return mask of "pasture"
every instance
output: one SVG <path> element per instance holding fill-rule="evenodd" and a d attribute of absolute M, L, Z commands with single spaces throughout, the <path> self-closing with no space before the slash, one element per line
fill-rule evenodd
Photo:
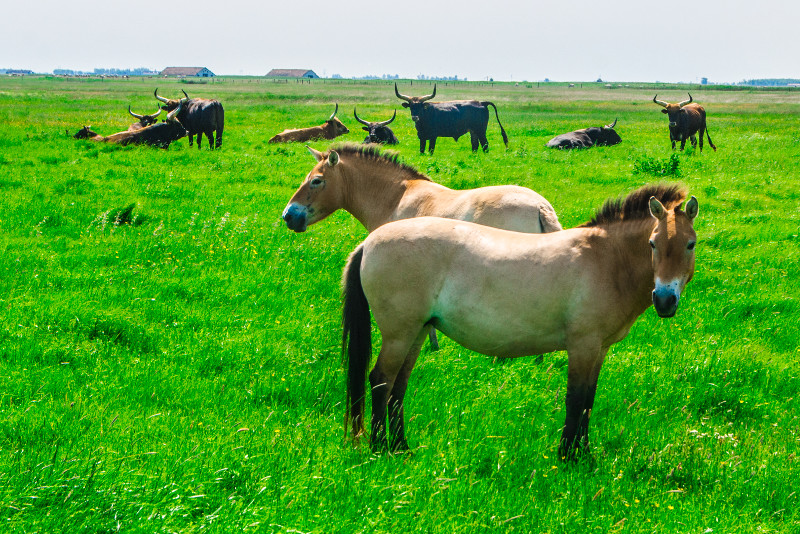
<path fill-rule="evenodd" d="M 0 529 L 4 532 L 427 532 L 431 533 L 534 532 L 798 532 L 800 528 L 800 309 L 797 298 L 800 274 L 800 132 L 800 92 L 638 84 L 610 89 L 594 84 L 438 84 L 436 100 L 472 98 L 494 101 L 510 141 L 506 150 L 493 115 L 488 128 L 489 153 L 472 153 L 468 139 L 439 139 L 434 156 L 421 155 L 413 125 L 388 82 L 285 84 L 249 78 L 219 78 L 205 85 L 137 78 L 117 79 L 0 78 Z M 354 448 L 344 432 L 345 373 L 340 364 L 340 277 L 348 254 L 368 233 L 343 211 L 297 235 L 280 220 L 281 210 L 315 162 L 302 144 L 268 145 L 267 140 L 281 130 L 322 124 L 335 104 L 350 133 L 337 140 L 360 142 L 365 135 L 351 113 L 378 119 L 399 111 L 393 125 L 402 161 L 452 189 L 511 183 L 533 188 L 553 204 L 565 229 L 588 221 L 603 202 L 650 182 L 680 182 L 698 199 L 696 270 L 674 319 L 660 319 L 651 307 L 634 325 L 626 340 L 612 346 L 601 373 L 591 426 L 591 460 L 563 464 L 556 457 L 565 408 L 566 352 L 502 361 L 474 354 L 441 335 L 438 353 L 424 347 L 405 396 L 410 455 L 371 454 L 366 444 Z M 184 137 L 167 150 L 103 145 L 71 137 L 84 124 L 104 135 L 124 130 L 133 121 L 126 109 L 151 110 L 156 84 L 160 95 L 218 98 L 225 108 L 225 141 L 220 151 L 190 149 Z M 665 116 L 651 99 L 683 100 L 688 89 L 707 112 L 709 132 L 719 150 L 672 152 Z M 554 135 L 616 120 L 622 144 L 579 151 L 555 151 L 544 146 Z M 402 94 L 429 94 L 431 83 L 400 81 Z M 324 152 L 330 141 L 309 143 Z"/>

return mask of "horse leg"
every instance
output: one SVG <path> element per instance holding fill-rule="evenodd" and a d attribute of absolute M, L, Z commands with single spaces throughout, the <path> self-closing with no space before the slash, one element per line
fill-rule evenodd
<path fill-rule="evenodd" d="M 437 335 L 435 327 L 434 329 L 432 326 L 429 332 L 429 337 L 430 347 L 431 351 L 438 351 L 440 347 L 439 347 Z"/>
<path fill-rule="evenodd" d="M 409 350 L 405 360 L 395 380 L 394 385 L 391 391 L 388 403 L 389 415 L 388 414 L 389 424 L 390 445 L 392 451 L 407 451 L 409 448 L 405 437 L 404 414 L 404 399 L 410 375 L 418 358 L 425 335 L 424 329 Z"/>
<path fill-rule="evenodd" d="M 384 336 L 380 352 L 375 365 L 369 375 L 372 397 L 371 438 L 371 447 L 374 452 L 382 451 L 388 449 L 387 431 L 386 427 L 387 411 L 391 393 L 394 387 L 397 377 L 404 365 L 410 350 L 416 343 L 406 338 L 398 338 L 390 339 Z"/>
<path fill-rule="evenodd" d="M 588 452 L 588 430 L 589 420 L 594 401 L 600 369 L 607 349 L 602 350 L 597 346 L 584 348 L 576 347 L 568 350 L 568 371 L 566 401 L 566 417 L 559 448 L 559 457 L 564 460 L 574 460 L 579 453 Z"/>

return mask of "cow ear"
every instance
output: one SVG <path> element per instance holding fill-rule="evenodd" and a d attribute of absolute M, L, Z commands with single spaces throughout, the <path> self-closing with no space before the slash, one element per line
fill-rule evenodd
<path fill-rule="evenodd" d="M 409 103 L 408 102 L 404 102 L 400 105 L 403 107 L 409 108 L 407 107 L 409 107 Z"/>
<path fill-rule="evenodd" d="M 369 127 L 363 126 L 362 129 L 363 130 L 365 131 L 369 131 Z"/>
<path fill-rule="evenodd" d="M 337 152 L 332 150 L 328 156 L 328 166 L 333 167 L 338 164 L 340 160 Z"/>
<path fill-rule="evenodd" d="M 661 112 L 665 114 L 669 113 L 668 112 L 666 109 L 662 109 Z"/>

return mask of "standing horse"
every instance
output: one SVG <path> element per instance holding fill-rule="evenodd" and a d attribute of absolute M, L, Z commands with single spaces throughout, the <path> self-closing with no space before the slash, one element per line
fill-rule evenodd
<path fill-rule="evenodd" d="M 387 222 L 421 216 L 433 216 L 470 221 L 484 225 L 531 233 L 553 232 L 561 229 L 555 210 L 545 198 L 530 189 L 514 185 L 491 186 L 468 190 L 453 190 L 432 181 L 412 167 L 399 163 L 397 154 L 370 146 L 344 144 L 335 146 L 326 154 L 307 147 L 318 162 L 289 201 L 283 213 L 283 218 L 290 229 L 301 232 L 339 209 L 348 211 L 371 232 Z"/>
<path fill-rule="evenodd" d="M 343 353 L 348 364 L 346 428 L 350 423 L 355 437 L 363 433 L 366 376 L 371 357 L 370 308 L 383 339 L 379 356 L 369 376 L 372 397 L 371 448 L 399 450 L 408 449 L 404 428 L 403 403 L 408 381 L 428 329 L 434 327 L 468 349 L 496 357 L 515 357 L 564 350 L 568 352 L 566 415 L 558 453 L 565 460 L 588 448 L 588 426 L 602 364 L 609 347 L 625 337 L 635 321 L 652 303 L 660 317 L 673 317 L 683 289 L 694 273 L 696 235 L 692 225 L 699 208 L 695 196 L 681 209 L 686 192 L 678 186 L 645 186 L 622 200 L 607 201 L 591 221 L 577 228 L 541 235 L 517 233 L 458 221 L 427 217 L 388 223 L 374 232 L 351 254 L 343 274 Z"/>
<path fill-rule="evenodd" d="M 290 229 L 301 232 L 339 209 L 344 209 L 356 217 L 369 232 L 390 221 L 423 216 L 433 216 L 469 221 L 484 225 L 527 233 L 544 233 L 562 230 L 554 209 L 544 197 L 530 189 L 514 185 L 490 186 L 468 190 L 452 190 L 434 182 L 411 167 L 397 162 L 398 156 L 391 152 L 380 152 L 377 148 L 348 144 L 336 146 L 326 154 L 307 147 L 318 163 L 311 171 L 290 200 L 283 213 L 283 218 Z M 433 329 L 430 333 L 431 348 L 436 351 L 439 345 Z"/>

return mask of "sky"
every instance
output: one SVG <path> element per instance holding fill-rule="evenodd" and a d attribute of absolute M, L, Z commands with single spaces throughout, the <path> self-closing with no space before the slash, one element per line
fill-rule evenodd
<path fill-rule="evenodd" d="M 92 71 L 96 68 L 150 68 L 158 71 L 169 66 L 205 66 L 218 75 L 263 75 L 273 68 L 313 69 L 318 75 L 352 77 L 389 74 L 407 78 L 425 76 L 456 76 L 470 80 L 561 81 L 699 82 L 704 76 L 712 83 L 734 83 L 751 78 L 800 78 L 800 41 L 797 28 L 800 18 L 800 2 L 793 0 L 730 0 L 654 3 L 638 0 L 511 0 L 446 2 L 414 0 L 372 2 L 305 0 L 269 0 L 260 2 L 233 0 L 193 0 L 185 2 L 119 2 L 115 0 L 16 0 L 3 7 L 4 22 L 0 37 L 0 67 L 49 72 L 58 69 Z"/>

